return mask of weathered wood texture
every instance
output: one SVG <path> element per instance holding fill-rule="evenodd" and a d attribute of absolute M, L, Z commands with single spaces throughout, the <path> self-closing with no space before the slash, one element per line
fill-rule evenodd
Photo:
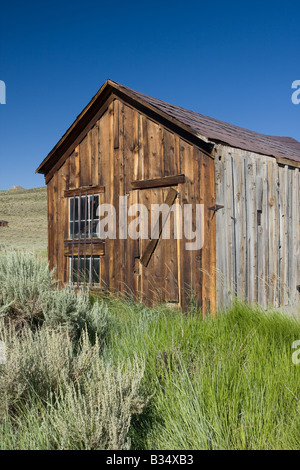
<path fill-rule="evenodd" d="M 113 204 L 119 217 L 119 196 L 125 196 L 128 206 L 143 202 L 148 208 L 151 203 L 163 204 L 172 186 L 178 193 L 175 203 L 179 215 L 185 204 L 203 204 L 203 224 L 204 242 L 203 247 L 192 251 L 186 250 L 186 243 L 191 241 L 185 238 L 181 220 L 172 213 L 170 226 L 171 240 L 160 238 L 147 266 L 141 265 L 140 260 L 149 239 L 138 240 L 120 237 L 120 227 L 117 226 L 117 239 L 107 239 L 100 255 L 100 287 L 108 289 L 113 292 L 129 293 L 135 298 L 150 304 L 161 302 L 172 302 L 186 309 L 193 293 L 204 313 L 216 310 L 216 289 L 215 282 L 216 260 L 215 219 L 214 212 L 207 209 L 215 204 L 214 173 L 214 162 L 211 157 L 170 130 L 120 99 L 110 100 L 102 108 L 102 114 L 77 145 L 60 168 L 47 177 L 48 185 L 49 258 L 51 267 L 57 267 L 57 278 L 67 283 L 69 279 L 68 249 L 64 243 L 68 236 L 68 197 L 68 191 L 82 189 L 83 195 L 88 187 L 99 187 L 104 189 L 102 202 Z M 174 239 L 175 224 L 178 233 L 182 229 L 183 239 Z"/>
<path fill-rule="evenodd" d="M 233 294 L 264 306 L 278 306 L 295 305 L 300 300 L 297 288 L 300 278 L 300 240 L 299 199 L 300 183 L 299 168 L 278 165 L 274 158 L 224 146 L 218 144 L 215 148 L 215 174 L 216 204 L 225 205 L 216 214 L 217 297 L 218 308 L 221 308 L 229 304 Z"/>

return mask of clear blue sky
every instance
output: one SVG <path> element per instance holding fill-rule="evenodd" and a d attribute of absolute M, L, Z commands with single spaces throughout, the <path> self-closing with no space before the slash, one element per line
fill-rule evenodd
<path fill-rule="evenodd" d="M 7 189 L 14 185 L 21 185 L 27 188 L 44 185 L 44 177 L 35 174 L 35 169 L 57 142 L 70 125 L 108 77 L 132 88 L 172 103 L 261 133 L 292 136 L 300 141 L 300 107 L 291 103 L 291 83 L 300 78 L 300 1 L 294 1 L 187 1 L 90 1 L 18 1 L 1 3 L 0 32 L 0 79 L 7 83 L 7 105 L 0 105 L 0 189 Z"/>

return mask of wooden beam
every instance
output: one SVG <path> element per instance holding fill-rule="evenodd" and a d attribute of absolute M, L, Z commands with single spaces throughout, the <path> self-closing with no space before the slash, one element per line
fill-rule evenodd
<path fill-rule="evenodd" d="M 167 220 L 169 216 L 170 210 L 164 222 L 162 219 L 162 213 L 160 213 L 159 220 L 154 230 L 154 233 L 158 233 L 159 234 L 157 239 L 151 239 L 147 245 L 143 254 L 141 257 L 140 262 L 146 267 L 147 267 L 153 254 L 155 250 L 162 233 L 163 227 Z M 166 204 L 171 208 L 178 194 L 178 193 L 175 189 L 171 188 L 170 189 L 164 203 L 165 204 Z"/>
<path fill-rule="evenodd" d="M 70 240 L 64 242 L 64 256 L 68 257 L 72 257 L 72 256 L 76 257 L 85 255 L 86 257 L 93 256 L 105 256 L 105 241 L 101 240 L 93 240 L 93 243 L 82 240 L 78 241 L 79 240 L 69 241 Z"/>
<path fill-rule="evenodd" d="M 284 165 L 282 166 L 288 165 L 292 167 L 299 168 L 300 168 L 300 161 L 298 161 L 292 160 L 287 157 L 288 158 L 276 158 L 276 162 L 280 165 Z"/>
<path fill-rule="evenodd" d="M 113 116 L 114 114 L 113 121 L 113 133 L 114 149 L 118 149 L 119 147 L 119 100 L 114 100 L 113 103 Z"/>
<path fill-rule="evenodd" d="M 80 195 L 82 196 L 94 194 L 96 195 L 105 192 L 105 187 L 101 186 L 85 186 L 87 187 L 83 187 L 77 188 L 73 190 L 68 190 L 64 192 L 64 196 L 67 197 L 71 197 Z"/>
<path fill-rule="evenodd" d="M 181 174 L 183 175 L 178 175 L 158 178 L 146 180 L 133 181 L 131 184 L 133 189 L 135 190 L 142 189 L 149 189 L 161 187 L 176 186 L 176 185 L 185 183 L 185 175 Z"/>

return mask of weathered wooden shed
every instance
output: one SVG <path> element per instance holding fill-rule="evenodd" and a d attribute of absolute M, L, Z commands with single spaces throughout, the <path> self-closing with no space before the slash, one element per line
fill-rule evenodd
<path fill-rule="evenodd" d="M 77 284 L 86 283 L 115 292 L 126 292 L 147 303 L 168 302 L 186 308 L 192 292 L 203 312 L 213 311 L 228 304 L 233 295 L 266 306 L 296 305 L 299 301 L 300 267 L 299 173 L 300 159 L 300 143 L 292 138 L 266 136 L 237 127 L 161 101 L 108 80 L 94 97 L 38 168 L 38 172 L 44 174 L 48 188 L 49 258 L 51 268 L 57 266 L 57 276 L 63 282 Z M 158 218 L 157 236 L 151 238 L 151 234 L 136 239 L 126 236 L 123 224 L 118 224 L 115 232 L 106 238 L 99 235 L 99 208 L 106 204 L 113 205 L 119 218 L 124 208 L 143 203 L 150 210 L 151 204 L 164 204 L 170 209 Z M 186 249 L 192 238 L 182 227 L 181 216 L 189 205 L 196 214 L 196 206 L 201 205 L 202 244 L 192 249 Z M 169 222 L 170 238 L 165 238 L 162 230 Z M 147 226 L 148 221 L 140 217 L 138 228 Z M 133 218 L 134 211 L 128 213 L 128 225 Z M 190 230 L 194 231 L 198 219 L 194 220 Z"/>

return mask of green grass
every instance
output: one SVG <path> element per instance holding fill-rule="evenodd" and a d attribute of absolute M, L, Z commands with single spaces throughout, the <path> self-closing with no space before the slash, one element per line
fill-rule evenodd
<path fill-rule="evenodd" d="M 137 354 L 144 359 L 146 364 L 143 391 L 146 396 L 154 394 L 146 414 L 135 421 L 135 425 L 132 430 L 133 444 L 136 448 L 149 449 L 295 449 L 300 447 L 300 367 L 292 363 L 292 342 L 300 337 L 300 324 L 298 320 L 286 317 L 276 312 L 263 313 L 259 308 L 253 308 L 238 302 L 231 309 L 215 318 L 202 319 L 198 314 L 182 315 L 162 307 L 152 310 L 115 299 L 109 302 L 111 329 L 105 353 L 117 361 L 119 357 L 132 358 Z"/>
<path fill-rule="evenodd" d="M 97 298 L 56 289 L 46 268 L 46 262 L 32 255 L 1 250 L 0 257 L 0 338 L 7 346 L 8 364 L 0 366 L 0 449 L 130 449 L 172 450 L 223 449 L 300 449 L 300 366 L 292 363 L 293 342 L 300 339 L 300 319 L 273 311 L 265 311 L 237 301 L 231 308 L 215 317 L 204 318 L 193 308 L 186 314 L 163 306 L 149 308 L 129 300 L 109 296 Z"/>
<path fill-rule="evenodd" d="M 0 245 L 5 245 L 14 248 L 22 249 L 37 250 L 43 256 L 47 257 L 47 189 L 45 187 L 26 190 L 10 191 L 0 191 L 0 220 L 5 220 L 9 222 L 9 227 L 0 227 Z"/>

